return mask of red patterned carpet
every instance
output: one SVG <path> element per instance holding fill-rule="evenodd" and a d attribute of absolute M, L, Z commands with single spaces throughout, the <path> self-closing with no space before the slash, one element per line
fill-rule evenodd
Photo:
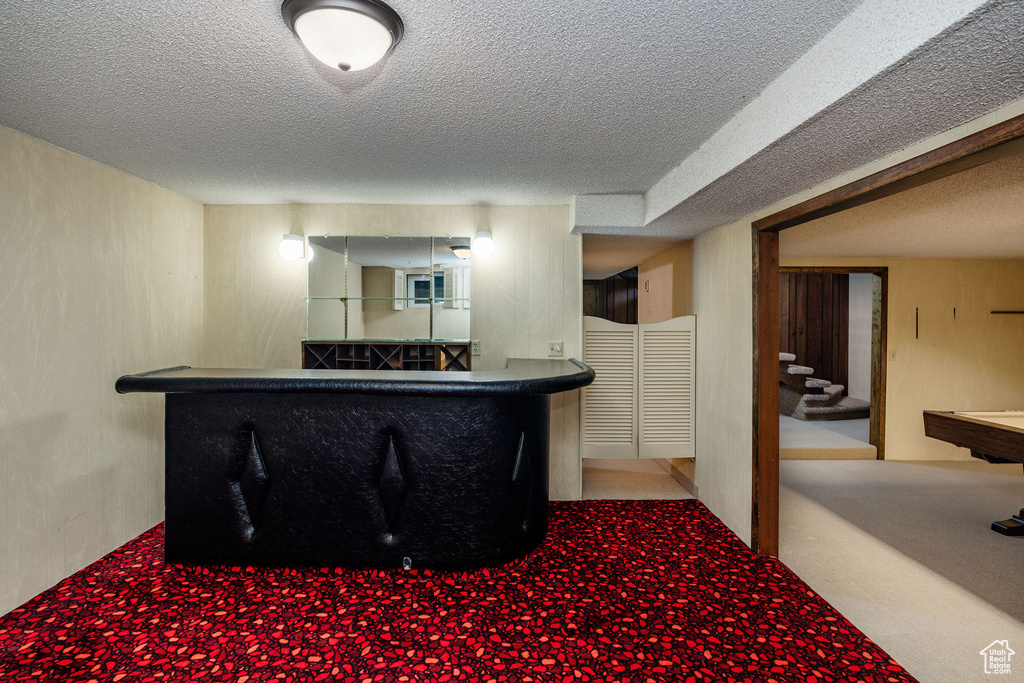
<path fill-rule="evenodd" d="M 551 528 L 545 544 L 523 564 L 462 574 L 432 574 L 426 571 L 274 570 L 243 568 L 190 569 L 162 563 L 162 525 L 153 529 L 0 619 L 0 678 L 4 681 L 372 681 L 628 681 L 749 682 L 914 681 L 911 676 L 778 561 L 756 557 L 697 501 L 594 501 L 551 504 Z"/>

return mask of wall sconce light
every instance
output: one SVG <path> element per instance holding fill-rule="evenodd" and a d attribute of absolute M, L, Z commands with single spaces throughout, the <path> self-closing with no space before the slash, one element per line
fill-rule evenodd
<path fill-rule="evenodd" d="M 472 245 L 472 250 L 475 255 L 487 257 L 493 254 L 494 250 L 493 240 L 489 231 L 478 231 Z"/>
<path fill-rule="evenodd" d="M 290 234 L 284 234 L 282 240 L 279 245 L 279 253 L 284 258 L 291 261 L 299 259 L 304 256 L 305 250 L 304 238 L 300 235 Z"/>
<path fill-rule="evenodd" d="M 471 254 L 471 249 L 470 245 L 466 244 L 467 245 L 458 245 L 450 247 L 453 252 L 455 256 L 461 259 L 466 259 L 470 258 Z"/>
<path fill-rule="evenodd" d="M 282 15 L 288 26 L 300 39 L 307 50 L 327 66 L 344 71 L 357 71 L 370 67 L 381 59 L 401 41 L 404 31 L 403 21 L 395 11 L 378 0 L 285 0 L 281 8 Z"/>

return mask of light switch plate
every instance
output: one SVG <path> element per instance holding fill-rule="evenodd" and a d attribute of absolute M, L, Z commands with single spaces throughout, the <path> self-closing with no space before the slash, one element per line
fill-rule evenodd
<path fill-rule="evenodd" d="M 549 341 L 548 348 L 548 356 L 563 356 L 563 341 Z"/>

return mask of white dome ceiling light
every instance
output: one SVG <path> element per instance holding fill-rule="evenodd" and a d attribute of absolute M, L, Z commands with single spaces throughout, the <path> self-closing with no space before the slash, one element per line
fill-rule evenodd
<path fill-rule="evenodd" d="M 404 25 L 398 14 L 388 6 L 376 0 L 285 0 L 281 7 L 282 17 L 312 55 L 328 66 L 343 71 L 359 71 L 375 64 L 400 42 L 404 32 Z"/>

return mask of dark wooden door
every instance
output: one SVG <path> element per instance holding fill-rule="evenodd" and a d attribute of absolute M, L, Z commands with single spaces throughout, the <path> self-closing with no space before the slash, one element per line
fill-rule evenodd
<path fill-rule="evenodd" d="M 634 267 L 602 280 L 583 280 L 584 314 L 609 320 L 616 323 L 637 324 L 638 288 L 638 269 Z"/>
<path fill-rule="evenodd" d="M 847 274 L 804 272 L 781 272 L 780 276 L 780 351 L 796 354 L 796 364 L 815 368 L 812 376 L 846 386 L 848 381 L 849 325 L 849 278 Z"/>
<path fill-rule="evenodd" d="M 605 317 L 614 322 L 625 324 L 637 324 L 638 288 L 638 269 L 634 267 L 606 279 L 606 302 Z"/>

